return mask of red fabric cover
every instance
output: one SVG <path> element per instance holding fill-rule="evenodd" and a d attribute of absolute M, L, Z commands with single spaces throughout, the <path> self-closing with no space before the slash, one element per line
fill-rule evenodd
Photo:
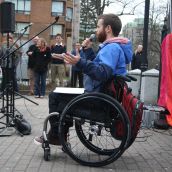
<path fill-rule="evenodd" d="M 160 91 L 160 95 L 158 101 L 158 105 L 165 107 L 170 113 L 171 114 L 167 114 L 166 117 L 168 124 L 172 126 L 172 34 L 168 34 L 164 39 L 161 46 L 161 66 L 162 64 L 161 72 L 161 76 Z"/>

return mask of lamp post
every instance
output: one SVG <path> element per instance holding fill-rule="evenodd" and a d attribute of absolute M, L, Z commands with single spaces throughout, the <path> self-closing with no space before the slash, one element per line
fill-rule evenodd
<path fill-rule="evenodd" d="M 148 29 L 149 21 L 149 12 L 150 4 L 150 0 L 145 0 L 145 6 L 144 19 L 144 23 L 143 38 L 143 60 L 141 68 L 143 72 L 144 71 L 148 68 L 147 50 L 148 44 L 148 31 L 149 27 Z"/>
<path fill-rule="evenodd" d="M 144 18 L 144 22 L 143 37 L 143 53 L 142 60 L 140 68 L 141 69 L 140 78 L 140 83 L 138 93 L 138 98 L 139 100 L 141 96 L 141 92 L 142 76 L 142 72 L 146 71 L 148 67 L 147 51 L 148 43 L 148 30 L 149 18 L 149 14 L 150 0 L 145 0 L 145 7 Z"/>

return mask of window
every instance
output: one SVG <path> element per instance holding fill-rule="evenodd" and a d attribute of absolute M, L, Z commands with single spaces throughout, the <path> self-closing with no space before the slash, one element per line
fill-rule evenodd
<path fill-rule="evenodd" d="M 15 4 L 15 11 L 18 13 L 30 14 L 31 2 L 31 0 L 4 0 L 10 2 L 11 2 Z"/>
<path fill-rule="evenodd" d="M 16 33 L 18 34 L 19 33 L 23 33 L 22 29 L 29 25 L 29 23 L 22 23 L 16 22 Z M 29 33 L 29 28 L 28 28 L 25 33 L 24 35 L 28 35 Z"/>
<path fill-rule="evenodd" d="M 56 1 L 58 0 L 53 0 L 52 3 L 52 16 L 54 16 L 63 15 L 64 13 L 64 3 L 62 2 L 57 1 L 59 2 Z"/>
<path fill-rule="evenodd" d="M 50 35 L 53 36 L 54 36 L 59 33 L 60 34 L 62 34 L 63 26 L 61 25 L 54 25 L 51 27 L 51 31 Z"/>
<path fill-rule="evenodd" d="M 66 16 L 66 20 L 69 21 L 71 21 L 73 17 L 73 9 L 71 8 L 67 8 Z"/>

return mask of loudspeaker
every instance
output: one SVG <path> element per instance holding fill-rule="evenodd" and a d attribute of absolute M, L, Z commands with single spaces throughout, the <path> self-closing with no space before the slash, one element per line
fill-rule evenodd
<path fill-rule="evenodd" d="M 0 5 L 0 32 L 3 33 L 13 33 L 15 30 L 15 4 L 10 2 L 2 2 Z"/>

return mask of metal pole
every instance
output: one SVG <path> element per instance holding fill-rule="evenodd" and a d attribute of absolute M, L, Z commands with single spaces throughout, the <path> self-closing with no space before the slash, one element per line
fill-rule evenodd
<path fill-rule="evenodd" d="M 145 6 L 144 19 L 144 23 L 143 38 L 143 54 L 142 59 L 143 57 L 141 64 L 140 69 L 141 67 L 140 80 L 140 84 L 138 92 L 138 99 L 140 99 L 141 93 L 142 76 L 142 74 L 146 69 L 147 71 L 148 65 L 147 53 L 148 41 L 148 31 L 149 27 L 148 29 L 149 21 L 149 12 L 150 4 L 150 0 L 145 0 Z"/>
<path fill-rule="evenodd" d="M 149 27 L 148 29 L 149 21 L 149 12 L 150 4 L 150 0 L 145 0 L 145 6 L 144 21 L 144 25 L 143 40 L 143 65 L 142 67 L 143 71 L 147 69 L 148 67 L 147 51 L 148 43 L 148 31 Z"/>
<path fill-rule="evenodd" d="M 172 32 L 172 4 L 171 0 L 170 1 L 170 5 L 169 9 L 170 7 L 169 11 L 170 15 L 169 13 L 170 17 L 170 32 Z"/>

